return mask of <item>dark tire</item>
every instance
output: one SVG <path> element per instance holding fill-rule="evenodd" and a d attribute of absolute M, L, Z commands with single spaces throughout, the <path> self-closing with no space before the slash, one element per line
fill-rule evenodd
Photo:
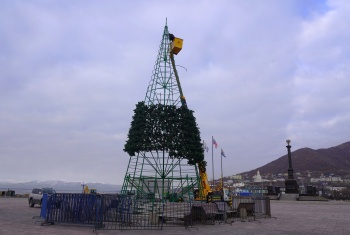
<path fill-rule="evenodd" d="M 29 205 L 30 207 L 34 207 L 35 203 L 34 203 L 33 199 L 30 199 L 29 201 Z"/>

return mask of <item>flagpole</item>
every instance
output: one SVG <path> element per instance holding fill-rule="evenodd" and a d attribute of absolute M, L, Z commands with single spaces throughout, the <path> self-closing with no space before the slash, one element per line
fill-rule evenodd
<path fill-rule="evenodd" d="M 212 151 L 212 165 L 213 179 L 212 190 L 214 190 L 214 168 L 213 153 L 213 148 L 214 150 L 213 143 L 214 143 L 213 140 L 214 139 L 212 135 L 212 145 L 211 143 Z"/>
<path fill-rule="evenodd" d="M 222 155 L 223 152 L 221 148 L 221 187 L 223 191 L 223 174 L 222 161 L 222 157 L 223 153 Z"/>

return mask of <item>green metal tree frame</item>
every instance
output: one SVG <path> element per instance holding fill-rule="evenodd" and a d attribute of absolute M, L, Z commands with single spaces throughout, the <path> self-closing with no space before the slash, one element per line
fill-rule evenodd
<path fill-rule="evenodd" d="M 192 111 L 188 109 L 181 87 L 175 64 L 174 56 L 171 50 L 171 42 L 167 25 L 165 25 L 163 35 L 151 80 L 149 84 L 144 102 L 140 102 L 136 107 L 124 151 L 128 153 L 130 157 L 121 192 L 123 194 L 129 193 L 134 194 L 138 197 L 146 197 L 155 199 L 176 201 L 180 199 L 193 198 L 193 189 L 198 187 L 200 179 L 199 177 L 197 163 L 203 161 L 204 157 L 203 147 L 201 143 L 199 130 L 196 124 Z"/>

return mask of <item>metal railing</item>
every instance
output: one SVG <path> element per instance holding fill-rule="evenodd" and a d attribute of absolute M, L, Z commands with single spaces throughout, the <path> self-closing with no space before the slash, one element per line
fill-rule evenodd
<path fill-rule="evenodd" d="M 88 194 L 54 194 L 48 198 L 47 206 L 46 221 L 48 223 L 63 223 L 86 224 L 93 224 L 100 220 L 99 215 L 100 208 L 101 202 L 101 198 L 96 195 Z"/>
<path fill-rule="evenodd" d="M 157 200 L 150 198 L 139 198 L 134 195 L 121 195 L 115 194 L 111 195 L 77 194 L 55 194 L 48 198 L 46 218 L 47 223 L 57 223 L 86 224 L 91 226 L 95 229 L 108 230 L 121 230 L 150 229 L 154 230 L 166 227 L 189 227 L 198 224 L 212 224 L 231 223 L 245 220 L 252 221 L 257 218 L 266 217 L 271 217 L 270 200 L 266 198 L 243 197 L 233 196 L 230 203 L 219 201 L 209 203 L 198 201 L 191 201 L 173 202 Z"/>

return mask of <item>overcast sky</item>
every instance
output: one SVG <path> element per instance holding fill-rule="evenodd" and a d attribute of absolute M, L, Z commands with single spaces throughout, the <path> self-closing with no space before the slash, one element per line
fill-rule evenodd
<path fill-rule="evenodd" d="M 220 147 L 225 151 L 224 175 L 231 175 L 257 168 L 287 154 L 286 139 L 291 139 L 292 151 L 304 147 L 316 149 L 331 147 L 349 141 L 350 125 L 350 0 L 318 0 L 289 0 L 191 1 L 187 0 L 171 1 L 59 1 L 1 0 L 0 8 L 0 181 L 56 180 L 122 184 L 129 157 L 123 150 L 136 103 L 144 100 L 155 62 L 167 17 L 169 32 L 184 39 L 183 50 L 175 57 L 183 90 L 189 108 L 195 111 L 195 115 L 203 140 L 210 144 L 213 135 L 219 145 L 214 151 L 216 177 L 220 176 Z M 206 155 L 210 177 L 211 173 L 211 149 Z"/>

